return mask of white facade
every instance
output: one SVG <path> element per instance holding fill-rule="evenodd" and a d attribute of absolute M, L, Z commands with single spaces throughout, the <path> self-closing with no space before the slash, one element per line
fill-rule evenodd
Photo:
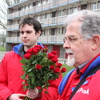
<path fill-rule="evenodd" d="M 20 18 L 26 15 L 30 15 L 36 19 L 40 22 L 41 22 L 43 29 L 44 30 L 41 37 L 39 38 L 39 42 L 41 42 L 43 44 L 48 46 L 49 50 L 49 51 L 54 50 L 58 51 L 58 54 L 59 58 L 65 58 L 65 52 L 63 48 L 63 39 L 65 32 L 65 30 L 63 26 L 63 22 L 68 14 L 70 14 L 77 10 L 84 9 L 88 9 L 96 11 L 99 13 L 100 11 L 100 0 L 24 0 L 24 1 L 9 7 L 8 10 L 8 15 L 7 22 L 8 22 L 7 26 L 7 30 L 6 47 L 7 51 L 11 50 L 14 45 L 21 43 L 21 41 L 19 37 L 19 27 L 18 25 Z"/>

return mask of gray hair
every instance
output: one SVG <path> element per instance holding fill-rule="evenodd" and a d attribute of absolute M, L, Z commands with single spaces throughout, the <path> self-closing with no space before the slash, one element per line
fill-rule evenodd
<path fill-rule="evenodd" d="M 93 11 L 87 10 L 80 10 L 82 11 L 78 11 L 70 15 L 69 14 L 65 20 L 64 25 L 66 28 L 68 24 L 71 24 L 69 23 L 76 19 L 80 22 L 82 22 L 81 25 L 80 29 L 79 30 L 80 34 L 84 36 L 88 39 L 94 36 L 95 35 L 100 35 L 100 14 Z"/>

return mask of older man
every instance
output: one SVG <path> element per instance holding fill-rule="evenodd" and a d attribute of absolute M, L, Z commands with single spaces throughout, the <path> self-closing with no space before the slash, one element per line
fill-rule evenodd
<path fill-rule="evenodd" d="M 100 14 L 92 11 L 86 10 L 82 10 L 84 11 L 79 11 L 72 14 L 67 17 L 65 21 L 66 33 L 64 39 L 63 38 L 64 43 L 63 47 L 65 48 L 66 52 L 68 55 L 68 59 L 66 63 L 70 66 L 74 66 L 76 68 L 72 70 L 64 77 L 64 78 L 60 84 L 59 87 L 59 100 L 100 100 L 100 61 Z"/>

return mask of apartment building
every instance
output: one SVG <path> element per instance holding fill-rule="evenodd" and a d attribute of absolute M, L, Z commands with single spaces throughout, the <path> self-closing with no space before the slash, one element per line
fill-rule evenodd
<path fill-rule="evenodd" d="M 19 36 L 20 35 L 19 28 L 18 24 L 21 17 L 28 15 L 32 16 L 40 22 L 41 22 L 43 28 L 43 32 L 41 36 L 38 41 L 42 43 L 43 45 L 47 45 L 49 49 L 49 51 L 54 50 L 56 50 L 58 53 L 58 57 L 61 58 L 66 58 L 65 50 L 63 48 L 63 39 L 65 32 L 65 28 L 63 26 L 63 22 L 68 14 L 70 14 L 76 11 L 77 10 L 85 9 L 89 9 L 95 11 L 100 12 L 100 0 L 25 0 L 21 2 L 16 4 L 9 7 L 8 8 L 7 26 L 7 31 L 6 46 L 6 50 L 9 51 L 11 50 L 14 45 L 21 43 Z"/>

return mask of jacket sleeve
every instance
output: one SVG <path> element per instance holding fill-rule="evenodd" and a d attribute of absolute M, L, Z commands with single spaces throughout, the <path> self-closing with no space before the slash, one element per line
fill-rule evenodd
<path fill-rule="evenodd" d="M 43 89 L 43 90 L 40 97 L 33 100 L 57 100 L 58 96 L 58 86 L 60 83 L 62 79 L 62 74 L 60 74 L 59 78 L 55 80 L 50 81 L 50 85 L 47 90 L 45 89 Z M 46 90 L 48 93 L 45 93 Z"/>
<path fill-rule="evenodd" d="M 0 65 L 0 100 L 7 100 L 8 97 L 13 93 L 7 86 L 7 74 L 6 61 L 5 63 L 3 59 Z"/>

